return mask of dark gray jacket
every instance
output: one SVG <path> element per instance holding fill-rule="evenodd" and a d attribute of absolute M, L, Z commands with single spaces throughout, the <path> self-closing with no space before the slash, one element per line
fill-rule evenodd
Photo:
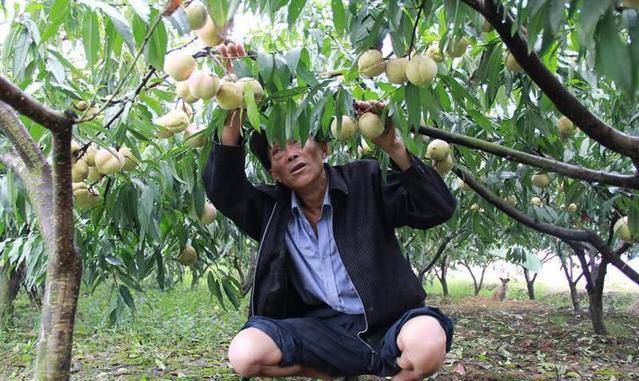
<path fill-rule="evenodd" d="M 342 166 L 325 165 L 329 178 L 329 194 L 334 211 L 333 224 L 334 238 L 344 265 L 363 303 L 368 333 L 375 333 L 399 318 L 408 309 L 424 305 L 425 292 L 402 254 L 394 232 L 395 227 L 408 226 L 419 229 L 426 229 L 442 223 L 450 218 L 456 206 L 456 201 L 437 172 L 411 154 L 412 166 L 404 172 L 390 171 L 385 182 L 377 160 L 357 160 Z M 294 268 L 285 243 L 284 235 L 290 215 L 291 190 L 280 185 L 252 185 L 245 175 L 245 146 L 227 146 L 214 143 L 203 177 L 207 196 L 222 214 L 234 221 L 243 232 L 260 242 L 251 297 L 249 313 L 274 318 L 296 317 L 309 308 L 301 299 L 291 283 Z"/>

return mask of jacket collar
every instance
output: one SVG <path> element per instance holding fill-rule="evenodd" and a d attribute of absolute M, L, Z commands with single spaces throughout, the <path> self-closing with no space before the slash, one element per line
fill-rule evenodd
<path fill-rule="evenodd" d="M 333 194 L 337 192 L 341 192 L 345 195 L 349 195 L 348 187 L 344 179 L 342 174 L 333 167 L 325 163 L 324 167 L 327 172 L 329 183 L 329 193 Z M 277 199 L 288 201 L 290 202 L 291 194 L 291 189 L 278 183 L 275 185 L 262 185 L 257 187 L 257 189 L 270 196 Z"/>

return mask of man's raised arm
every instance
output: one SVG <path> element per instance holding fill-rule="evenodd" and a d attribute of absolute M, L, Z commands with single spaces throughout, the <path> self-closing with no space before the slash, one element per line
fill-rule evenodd
<path fill-rule="evenodd" d="M 254 239 L 259 240 L 261 235 L 263 215 L 265 211 L 267 202 L 266 197 L 251 184 L 245 175 L 245 149 L 241 139 L 241 110 L 233 110 L 228 114 L 219 143 L 214 140 L 213 145 L 203 176 L 204 186 L 208 197 L 221 213 L 237 224 L 240 229 Z"/>
<path fill-rule="evenodd" d="M 431 166 L 427 165 L 414 155 L 410 154 L 401 140 L 396 134 L 394 124 L 389 119 L 386 131 L 372 141 L 389 155 L 392 161 L 399 170 L 390 172 L 385 183 L 381 177 L 381 169 L 378 174 L 379 187 L 386 217 L 390 224 L 395 227 L 408 226 L 420 229 L 426 229 L 443 223 L 451 217 L 456 207 L 456 200 L 439 174 Z M 380 112 L 386 105 L 380 102 L 365 102 L 361 101 L 354 105 L 358 112 Z"/>

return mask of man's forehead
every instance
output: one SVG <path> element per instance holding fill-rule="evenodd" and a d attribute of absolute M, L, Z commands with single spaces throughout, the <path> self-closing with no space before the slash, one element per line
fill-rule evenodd
<path fill-rule="evenodd" d="M 295 145 L 299 144 L 299 140 L 297 139 L 290 139 L 286 141 L 286 145 Z M 271 142 L 273 143 L 269 143 L 269 149 L 280 148 L 281 146 L 279 142 Z M 311 136 L 310 135 L 307 139 L 307 143 L 309 140 L 313 140 L 315 139 Z"/>

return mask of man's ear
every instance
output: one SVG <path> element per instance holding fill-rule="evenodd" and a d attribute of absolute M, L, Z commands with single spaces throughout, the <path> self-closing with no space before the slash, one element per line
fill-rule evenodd
<path fill-rule="evenodd" d="M 321 152 L 322 159 L 326 159 L 328 157 L 329 153 L 329 147 L 327 142 L 322 142 L 324 141 L 320 142 L 319 141 L 319 145 Z"/>
<path fill-rule="evenodd" d="M 273 170 L 272 166 L 268 171 L 270 176 L 271 176 L 271 178 L 277 182 L 279 182 L 279 178 L 277 177 L 276 176 L 273 171 Z"/>

